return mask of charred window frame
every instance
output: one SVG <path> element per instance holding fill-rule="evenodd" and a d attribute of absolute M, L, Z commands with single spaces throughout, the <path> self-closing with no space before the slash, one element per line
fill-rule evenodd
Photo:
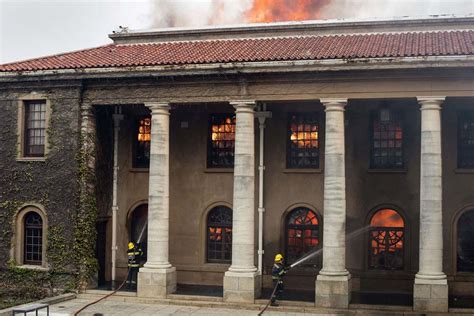
<path fill-rule="evenodd" d="M 147 115 L 139 118 L 135 124 L 133 138 L 134 136 L 133 163 L 133 168 L 149 168 L 150 160 L 151 133 L 151 116 Z"/>
<path fill-rule="evenodd" d="M 405 245 L 405 224 L 403 219 L 397 211 L 390 209 L 380 209 L 372 215 L 369 231 L 369 251 L 368 255 L 369 269 L 374 270 L 403 270 L 405 258 L 404 259 Z M 379 215 L 383 215 L 383 212 L 388 212 L 387 214 L 391 215 L 391 222 L 387 222 L 387 224 L 374 223 L 374 219 Z"/>
<path fill-rule="evenodd" d="M 230 263 L 232 258 L 232 209 L 225 206 L 217 206 L 210 211 L 207 217 L 207 262 L 212 263 Z"/>
<path fill-rule="evenodd" d="M 287 136 L 287 168 L 292 169 L 318 169 L 320 166 L 320 132 L 319 115 L 315 112 L 303 112 L 299 113 L 288 113 Z"/>
<path fill-rule="evenodd" d="M 25 215 L 24 224 L 24 248 L 23 260 L 24 264 L 38 265 L 42 265 L 43 239 L 43 222 L 41 217 L 38 213 L 31 211 Z"/>
<path fill-rule="evenodd" d="M 46 100 L 32 100 L 30 101 L 24 101 L 24 140 L 23 157 L 44 157 L 45 153 L 46 133 Z"/>
<path fill-rule="evenodd" d="M 288 214 L 285 225 L 285 245 L 286 263 L 291 264 L 293 263 L 304 255 L 321 246 L 320 237 L 320 219 L 317 214 L 317 213 L 306 207 L 299 207 L 294 209 Z M 315 259 L 308 261 L 308 264 L 314 264 L 316 263 Z"/>
<path fill-rule="evenodd" d="M 463 213 L 458 220 L 457 225 L 457 272 L 474 272 L 474 208 Z"/>
<path fill-rule="evenodd" d="M 458 119 L 458 168 L 463 169 L 474 169 L 474 111 L 465 111 L 459 112 Z"/>
<path fill-rule="evenodd" d="M 370 165 L 370 169 L 403 169 L 405 165 L 404 160 L 404 132 L 402 116 L 401 112 L 388 109 L 383 109 L 371 112 L 370 137 L 371 142 Z"/>
<path fill-rule="evenodd" d="M 224 114 L 212 114 L 209 116 L 208 137 L 208 143 L 207 166 L 209 168 L 234 168 L 235 137 L 236 117 L 234 113 L 226 113 Z"/>

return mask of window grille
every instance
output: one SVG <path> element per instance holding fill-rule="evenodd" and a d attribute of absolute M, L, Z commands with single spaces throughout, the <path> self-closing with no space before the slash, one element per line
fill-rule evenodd
<path fill-rule="evenodd" d="M 210 116 L 209 122 L 208 145 L 208 157 L 207 166 L 210 168 L 232 168 L 234 165 L 235 133 L 236 119 L 235 114 L 214 114 Z"/>
<path fill-rule="evenodd" d="M 230 208 L 223 206 L 219 206 L 214 208 L 209 212 L 207 220 L 207 261 L 209 262 L 230 263 L 232 256 L 232 211 Z"/>
<path fill-rule="evenodd" d="M 42 242 L 43 234 L 42 219 L 40 215 L 35 212 L 30 212 L 25 215 L 24 226 L 24 264 L 42 265 Z"/>
<path fill-rule="evenodd" d="M 474 112 L 472 111 L 470 112 L 461 112 L 458 118 L 458 168 L 465 168 L 474 169 Z"/>
<path fill-rule="evenodd" d="M 291 264 L 304 255 L 316 248 L 320 247 L 320 237 L 319 220 L 315 212 L 305 207 L 301 207 L 293 210 L 288 215 L 286 223 L 286 258 L 287 264 Z"/>
<path fill-rule="evenodd" d="M 376 169 L 395 169 L 404 167 L 403 146 L 403 132 L 402 121 L 399 113 L 385 109 L 372 113 L 371 154 L 371 168 Z"/>
<path fill-rule="evenodd" d="M 151 133 L 151 117 L 147 116 L 140 119 L 134 137 L 135 148 L 134 152 L 134 156 L 133 167 L 138 168 L 148 168 L 150 161 L 150 155 Z"/>
<path fill-rule="evenodd" d="M 320 155 L 319 150 L 320 146 L 319 137 L 319 130 L 318 115 L 315 113 L 294 113 L 289 115 L 287 133 L 287 168 L 319 168 L 319 163 Z"/>
<path fill-rule="evenodd" d="M 457 271 L 462 272 L 474 272 L 474 209 L 467 211 L 459 218 L 457 225 L 458 225 L 457 250 Z"/>
<path fill-rule="evenodd" d="M 24 157 L 40 157 L 44 156 L 45 150 L 46 115 L 46 101 L 25 101 L 25 110 L 24 141 Z"/>
<path fill-rule="evenodd" d="M 403 219 L 395 210 L 389 209 L 383 209 L 376 212 L 373 216 L 370 223 L 369 238 L 369 269 L 390 270 L 400 270 L 404 268 L 404 247 L 405 225 Z"/>

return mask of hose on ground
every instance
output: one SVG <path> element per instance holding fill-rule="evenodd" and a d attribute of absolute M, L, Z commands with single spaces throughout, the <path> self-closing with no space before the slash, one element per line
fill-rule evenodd
<path fill-rule="evenodd" d="M 259 312 L 258 316 L 260 316 L 264 313 L 271 303 L 272 298 L 275 294 L 279 284 L 279 282 L 276 282 L 276 284 L 273 290 L 269 300 L 264 308 Z"/>

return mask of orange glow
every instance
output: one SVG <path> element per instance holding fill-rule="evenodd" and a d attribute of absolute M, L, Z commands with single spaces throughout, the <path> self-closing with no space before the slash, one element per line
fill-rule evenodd
<path fill-rule="evenodd" d="M 380 227 L 404 227 L 404 222 L 402 218 L 395 210 L 389 209 L 383 209 L 378 211 L 377 211 L 373 217 L 372 216 L 371 223 L 370 221 L 371 226 Z"/>
<path fill-rule="evenodd" d="M 316 19 L 320 18 L 322 8 L 330 3 L 330 0 L 254 0 L 252 8 L 247 13 L 247 20 L 250 22 L 266 22 L 289 21 L 296 21 Z"/>
<path fill-rule="evenodd" d="M 140 120 L 138 132 L 138 141 L 143 142 L 149 142 L 151 138 L 151 118 L 145 118 L 141 120 Z"/>

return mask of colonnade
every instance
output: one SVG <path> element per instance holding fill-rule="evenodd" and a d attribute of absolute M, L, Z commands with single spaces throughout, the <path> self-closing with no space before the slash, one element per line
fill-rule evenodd
<path fill-rule="evenodd" d="M 421 107 L 421 155 L 420 204 L 420 255 L 419 270 L 414 283 L 414 309 L 422 311 L 448 311 L 448 289 L 446 276 L 443 272 L 442 213 L 441 131 L 440 112 L 444 97 L 419 97 L 418 101 Z M 350 302 L 351 288 L 351 276 L 346 267 L 346 201 L 344 111 L 348 99 L 321 99 L 326 111 L 324 186 L 324 222 L 323 265 L 316 281 L 316 305 L 323 307 L 347 308 Z M 224 278 L 224 300 L 234 302 L 253 302 L 260 294 L 261 286 L 255 263 L 255 158 L 255 101 L 230 101 L 236 110 L 235 156 L 233 199 L 233 218 L 232 263 Z M 152 116 L 148 224 L 148 261 L 138 274 L 138 297 L 163 297 L 176 291 L 176 269 L 169 263 L 169 103 L 148 103 Z"/>

